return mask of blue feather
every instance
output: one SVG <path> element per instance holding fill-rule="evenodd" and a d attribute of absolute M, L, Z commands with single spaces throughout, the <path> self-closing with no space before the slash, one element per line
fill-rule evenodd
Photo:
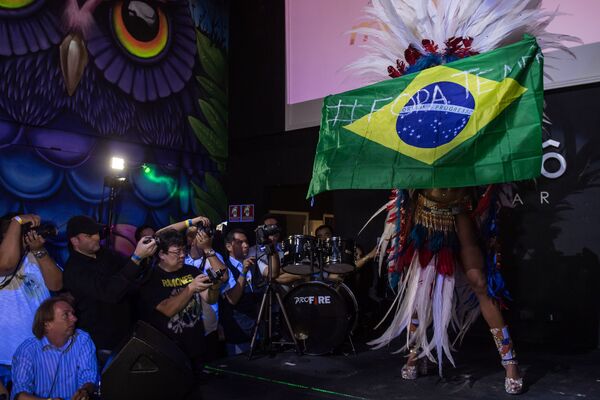
<path fill-rule="evenodd" d="M 400 275 L 398 272 L 394 272 L 389 275 L 389 282 L 390 288 L 394 290 L 395 291 L 398 286 L 398 284 L 400 279 Z"/>
<path fill-rule="evenodd" d="M 443 57 L 444 63 L 448 63 L 456 61 L 460 59 L 460 58 L 454 55 L 446 55 Z"/>
<path fill-rule="evenodd" d="M 427 237 L 427 230 L 424 226 L 420 224 L 416 224 L 413 228 L 409 236 L 408 244 L 409 243 L 414 242 L 414 246 L 416 249 L 420 249 L 424 243 Z"/>
<path fill-rule="evenodd" d="M 409 66 L 406 70 L 406 74 L 417 72 L 421 71 L 428 68 L 440 65 L 444 62 L 443 61 L 441 55 L 428 53 L 423 55 L 416 61 L 414 65 Z"/>
<path fill-rule="evenodd" d="M 444 232 L 440 231 L 436 231 L 430 236 L 429 241 L 429 248 L 432 253 L 438 253 L 442 248 L 444 246 L 445 236 Z"/>
<path fill-rule="evenodd" d="M 496 299 L 503 298 L 511 300 L 510 293 L 506 287 L 504 279 L 497 265 L 497 256 L 495 251 L 490 249 L 485 256 L 485 260 L 487 272 L 487 288 L 489 296 Z M 498 210 L 496 206 L 496 195 L 495 191 L 490 194 L 491 198 L 486 220 L 482 223 L 481 231 L 484 241 L 489 243 L 490 239 L 498 237 L 497 214 Z"/>

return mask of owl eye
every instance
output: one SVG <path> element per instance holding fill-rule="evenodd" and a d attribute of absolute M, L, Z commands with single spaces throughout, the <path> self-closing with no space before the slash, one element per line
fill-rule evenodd
<path fill-rule="evenodd" d="M 37 0 L 0 0 L 0 9 L 4 8 L 5 9 L 11 9 L 11 10 L 24 8 L 35 2 Z"/>
<path fill-rule="evenodd" d="M 168 21 L 163 11 L 152 2 L 140 0 L 117 1 L 112 10 L 112 26 L 121 45 L 132 55 L 142 59 L 150 59 L 159 56 L 167 46 L 169 31 L 169 26 Z"/>

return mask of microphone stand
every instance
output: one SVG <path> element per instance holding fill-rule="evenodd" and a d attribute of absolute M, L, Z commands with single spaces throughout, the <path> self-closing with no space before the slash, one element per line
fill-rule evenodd
<path fill-rule="evenodd" d="M 267 286 L 262 298 L 261 303 L 252 336 L 248 358 L 252 359 L 257 339 L 259 327 L 263 320 L 263 316 L 266 311 L 266 315 L 268 329 L 267 333 L 263 341 L 267 342 L 269 356 L 273 354 L 273 344 L 291 344 L 293 343 L 283 341 L 273 342 L 272 337 L 273 296 L 274 294 L 279 306 L 282 314 L 284 318 L 289 335 L 292 339 L 298 355 L 302 355 L 302 351 L 294 335 L 289 319 L 279 292 L 275 289 L 275 285 L 273 277 L 272 264 L 271 256 L 277 253 L 272 242 L 265 245 L 265 252 L 267 256 L 268 280 Z"/>

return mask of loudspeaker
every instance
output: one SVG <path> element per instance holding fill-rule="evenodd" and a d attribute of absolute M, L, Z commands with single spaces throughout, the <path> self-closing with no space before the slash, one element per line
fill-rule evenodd
<path fill-rule="evenodd" d="M 194 380 L 189 360 L 177 345 L 156 329 L 139 320 L 132 337 L 105 368 L 102 374 L 101 387 L 101 398 L 109 400 L 122 400 L 141 399 L 148 400 L 181 399 L 191 390 Z"/>

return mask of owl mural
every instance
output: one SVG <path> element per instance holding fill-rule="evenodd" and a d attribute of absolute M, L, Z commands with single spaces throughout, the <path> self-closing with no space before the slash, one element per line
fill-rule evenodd
<path fill-rule="evenodd" d="M 145 223 L 162 226 L 177 218 L 192 214 L 203 214 L 215 219 L 222 215 L 226 200 L 216 177 L 222 172 L 226 154 L 226 76 L 227 70 L 222 50 L 213 46 L 205 34 L 196 29 L 187 0 L 62 0 L 0 0 L 0 187 L 0 214 L 13 210 L 37 213 L 61 226 L 70 216 L 78 214 L 96 215 L 108 193 L 103 186 L 109 156 L 118 154 L 127 160 L 129 185 L 121 189 L 116 206 L 117 222 L 126 230 Z M 56 244 L 64 247 L 64 237 L 59 237 Z M 202 2 L 194 2 L 194 8 L 202 8 Z"/>

